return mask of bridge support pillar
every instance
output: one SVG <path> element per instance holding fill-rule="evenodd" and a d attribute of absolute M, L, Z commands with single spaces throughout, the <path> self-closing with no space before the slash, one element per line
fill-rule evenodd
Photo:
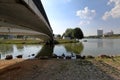
<path fill-rule="evenodd" d="M 50 41 L 49 39 L 46 43 L 46 45 L 54 45 L 54 40 L 52 38 Z"/>

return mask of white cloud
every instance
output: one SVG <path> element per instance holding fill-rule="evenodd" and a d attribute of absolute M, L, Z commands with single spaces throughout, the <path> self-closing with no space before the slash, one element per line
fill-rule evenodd
<path fill-rule="evenodd" d="M 76 16 L 78 16 L 82 19 L 91 19 L 96 15 L 96 11 L 95 10 L 91 10 L 87 7 L 86 6 L 83 10 L 79 10 L 76 12 Z"/>
<path fill-rule="evenodd" d="M 120 0 L 109 0 L 109 3 L 108 1 L 107 5 L 111 5 L 111 3 L 114 3 L 114 7 L 109 11 L 106 11 L 103 16 L 102 19 L 105 20 L 106 20 L 111 17 L 114 18 L 120 18 Z"/>
<path fill-rule="evenodd" d="M 95 10 L 91 10 L 87 7 L 86 7 L 82 10 L 80 10 L 76 11 L 76 16 L 80 17 L 81 20 L 78 25 L 80 26 L 84 26 L 90 24 L 90 20 L 91 20 L 95 17 L 96 13 L 96 11 Z"/>
<path fill-rule="evenodd" d="M 82 26 L 90 24 L 90 21 L 80 21 L 79 26 Z"/>

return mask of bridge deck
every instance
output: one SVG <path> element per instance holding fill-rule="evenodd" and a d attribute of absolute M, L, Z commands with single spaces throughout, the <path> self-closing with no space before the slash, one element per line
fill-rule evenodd
<path fill-rule="evenodd" d="M 15 28 L 19 26 L 19 28 L 31 30 L 44 34 L 45 39 L 47 39 L 48 40 L 53 38 L 53 34 L 52 29 L 49 24 L 48 22 L 38 8 L 34 2 L 29 2 L 29 4 L 28 4 L 23 0 L 1 0 L 0 3 L 0 26 L 3 27 L 15 27 Z M 33 1 L 31 0 L 24 0 L 26 1 Z M 43 8 L 42 4 L 41 7 L 42 8 Z M 13 26 L 8 26 L 11 25 Z M 22 2 L 20 1 L 24 1 Z"/>

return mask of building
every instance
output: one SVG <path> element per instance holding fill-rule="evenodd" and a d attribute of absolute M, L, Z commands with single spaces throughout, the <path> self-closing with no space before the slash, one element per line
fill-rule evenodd
<path fill-rule="evenodd" d="M 111 31 L 106 33 L 105 35 L 113 35 L 114 33 L 112 30 Z"/>
<path fill-rule="evenodd" d="M 54 34 L 54 38 L 57 39 L 61 39 L 63 37 L 59 34 Z"/>
<path fill-rule="evenodd" d="M 70 40 L 72 38 L 63 36 L 63 39 L 69 39 Z"/>
<path fill-rule="evenodd" d="M 103 29 L 98 29 L 97 32 L 97 36 L 102 37 L 103 35 Z"/>

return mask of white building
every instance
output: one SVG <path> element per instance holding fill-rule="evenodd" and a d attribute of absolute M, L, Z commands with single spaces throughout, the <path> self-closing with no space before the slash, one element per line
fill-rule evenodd
<path fill-rule="evenodd" d="M 111 31 L 106 33 L 105 35 L 113 35 L 114 33 L 112 30 Z"/>
<path fill-rule="evenodd" d="M 97 32 L 97 36 L 101 36 L 102 38 L 103 34 L 103 29 L 98 29 Z"/>

